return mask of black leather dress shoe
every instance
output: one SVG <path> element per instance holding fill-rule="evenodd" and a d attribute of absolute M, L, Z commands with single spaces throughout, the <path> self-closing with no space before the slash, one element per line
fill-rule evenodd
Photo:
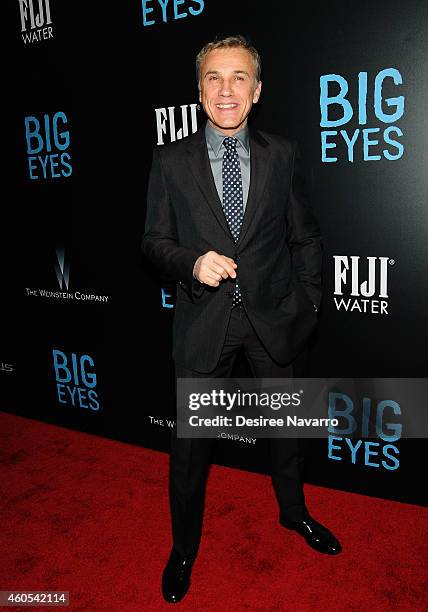
<path fill-rule="evenodd" d="M 316 521 L 307 513 L 302 520 L 296 521 L 290 521 L 281 516 L 280 517 L 280 524 L 284 527 L 295 531 L 304 537 L 309 546 L 310 546 L 317 551 L 325 554 L 334 555 L 340 553 L 342 549 L 340 544 L 336 537 L 325 527 Z"/>
<path fill-rule="evenodd" d="M 194 558 L 193 556 L 184 556 L 172 549 L 169 559 L 163 573 L 162 580 L 162 592 L 165 600 L 169 603 L 178 603 L 186 594 L 190 585 L 190 579 Z"/>

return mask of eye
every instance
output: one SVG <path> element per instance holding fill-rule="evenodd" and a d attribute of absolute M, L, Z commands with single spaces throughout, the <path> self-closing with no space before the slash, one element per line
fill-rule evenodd
<path fill-rule="evenodd" d="M 218 77 L 215 75 L 211 75 L 209 78 L 209 80 L 216 80 Z"/>

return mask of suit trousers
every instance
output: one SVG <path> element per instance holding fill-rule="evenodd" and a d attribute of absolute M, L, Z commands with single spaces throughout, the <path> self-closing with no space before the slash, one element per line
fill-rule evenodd
<path fill-rule="evenodd" d="M 205 491 L 211 455 L 216 439 L 204 439 L 177 438 L 176 425 L 171 431 L 171 447 L 169 477 L 169 492 L 173 542 L 174 548 L 183 555 L 197 556 L 202 531 Z M 185 368 L 179 364 L 175 364 L 175 378 L 226 378 L 230 376 L 238 351 L 242 347 L 254 377 L 261 378 L 291 378 L 295 373 L 295 361 L 286 365 L 280 365 L 271 358 L 258 337 L 242 305 L 231 309 L 229 322 L 221 356 L 214 370 L 209 373 L 201 373 Z M 290 520 L 298 520 L 303 518 L 305 507 L 302 476 L 303 458 L 299 451 L 298 439 L 274 439 L 268 439 L 272 473 L 272 482 L 281 515 Z"/>

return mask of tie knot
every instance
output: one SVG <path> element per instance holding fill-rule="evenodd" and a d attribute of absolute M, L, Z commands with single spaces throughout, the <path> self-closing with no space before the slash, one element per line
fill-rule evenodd
<path fill-rule="evenodd" d="M 228 151 L 235 150 L 236 150 L 237 143 L 237 139 L 233 137 L 225 137 L 223 143 L 225 147 Z"/>

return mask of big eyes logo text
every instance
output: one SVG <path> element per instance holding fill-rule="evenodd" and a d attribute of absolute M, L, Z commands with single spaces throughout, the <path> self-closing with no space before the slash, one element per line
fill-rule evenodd
<path fill-rule="evenodd" d="M 69 177 L 72 173 L 71 156 L 68 150 L 70 146 L 70 131 L 64 127 L 69 123 L 64 112 L 55 112 L 52 116 L 48 113 L 44 114 L 42 120 L 35 116 L 25 116 L 25 129 L 27 148 L 29 178 L 32 180 L 62 178 Z"/>
<path fill-rule="evenodd" d="M 91 356 L 84 354 L 79 356 L 75 353 L 67 354 L 59 349 L 53 349 L 53 364 L 55 376 L 57 396 L 58 402 L 63 405 L 70 406 L 74 408 L 89 409 L 93 411 L 100 411 L 100 404 L 98 394 L 96 390 L 97 384 L 97 376 L 95 370 L 95 363 Z"/>
<path fill-rule="evenodd" d="M 400 405 L 395 401 L 391 399 L 376 401 L 368 397 L 361 398 L 361 405 L 357 405 L 357 401 L 345 393 L 337 392 L 329 392 L 329 419 L 335 418 L 340 419 L 341 427 L 328 427 L 332 435 L 328 435 L 328 458 L 337 461 L 350 460 L 352 464 L 356 464 L 393 471 L 399 468 L 399 448 L 395 443 L 402 437 L 402 425 L 399 421 L 401 413 Z M 346 436 L 355 435 L 358 431 L 359 439 L 350 438 Z"/>
<path fill-rule="evenodd" d="M 343 161 L 354 162 L 356 158 L 365 161 L 374 161 L 384 159 L 392 161 L 400 159 L 404 154 L 403 133 L 400 127 L 396 123 L 404 116 L 404 95 L 400 94 L 403 81 L 401 73 L 396 68 L 387 68 L 378 72 L 371 83 L 367 72 L 358 73 L 357 83 L 349 83 L 346 78 L 338 74 L 329 74 L 320 76 L 320 94 L 321 128 L 332 128 L 343 127 L 339 131 L 335 129 L 325 129 L 321 131 L 321 158 L 324 163 Z M 357 100 L 353 107 L 349 94 L 351 87 L 353 91 L 357 90 Z M 370 126 L 370 121 L 380 122 L 381 125 Z M 400 95 L 387 95 L 392 93 Z"/>
<path fill-rule="evenodd" d="M 170 21 L 178 20 L 192 16 L 196 16 L 203 12 L 205 3 L 204 0 L 142 0 L 142 4 L 143 26 L 152 26 L 162 22 L 166 23 Z"/>

